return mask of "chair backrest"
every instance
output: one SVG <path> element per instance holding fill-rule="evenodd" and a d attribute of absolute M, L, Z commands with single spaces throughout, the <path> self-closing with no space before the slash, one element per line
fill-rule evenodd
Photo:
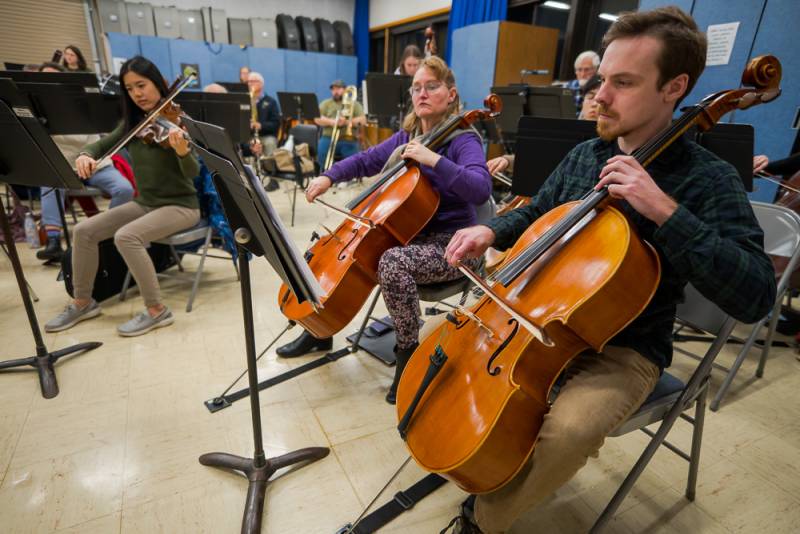
<path fill-rule="evenodd" d="M 716 336 L 720 332 L 729 316 L 715 304 L 706 298 L 691 284 L 687 284 L 684 290 L 685 300 L 677 306 L 676 319 L 707 332 L 712 335 Z"/>
<path fill-rule="evenodd" d="M 310 124 L 298 124 L 290 129 L 290 133 L 294 138 L 295 145 L 306 143 L 308 144 L 312 159 L 316 157 L 317 153 L 320 128 L 316 125 Z"/>
<path fill-rule="evenodd" d="M 785 207 L 753 201 L 751 205 L 761 228 L 764 233 L 764 248 L 767 254 L 790 259 L 778 283 L 778 295 L 780 296 L 787 285 L 800 260 L 800 215 Z"/>
<path fill-rule="evenodd" d="M 476 216 L 478 224 L 484 224 L 491 220 L 491 219 L 495 217 L 497 211 L 497 207 L 495 202 L 492 196 L 490 195 L 488 200 L 482 204 L 476 207 Z"/>

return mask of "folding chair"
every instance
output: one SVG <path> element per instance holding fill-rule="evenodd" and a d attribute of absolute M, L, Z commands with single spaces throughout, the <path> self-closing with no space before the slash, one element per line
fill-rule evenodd
<path fill-rule="evenodd" d="M 677 319 L 715 337 L 686 384 L 670 373 L 664 372 L 654 390 L 637 411 L 610 436 L 620 436 L 639 429 L 650 436 L 651 440 L 613 497 L 591 529 L 591 533 L 600 532 L 612 518 L 614 514 L 660 446 L 664 446 L 688 462 L 689 466 L 687 485 L 685 494 L 688 500 L 694 501 L 698 471 L 706 401 L 711 372 L 715 358 L 724 346 L 734 327 L 736 321 L 706 299 L 691 285 L 686 286 L 686 301 L 677 309 Z M 687 453 L 665 439 L 679 417 L 693 425 L 691 451 Z M 661 420 L 661 424 L 655 433 L 646 427 Z M 693 417 L 684 413 L 693 406 L 695 410 Z"/>
<path fill-rule="evenodd" d="M 208 254 L 213 234 L 213 227 L 205 220 L 201 220 L 198 224 L 191 228 L 176 233 L 165 238 L 153 241 L 155 243 L 168 245 L 180 272 L 185 272 L 181 262 L 183 254 L 195 255 L 201 257 L 198 267 L 192 278 L 192 289 L 186 307 L 186 312 L 191 312 L 195 297 L 198 290 L 203 271 L 205 259 L 208 257 L 232 261 L 230 257 Z M 197 252 L 187 251 L 178 252 L 175 248 L 196 242 L 202 239 L 203 243 Z M 129 270 L 126 275 L 120 295 L 120 301 L 125 301 L 131 278 L 131 274 Z M 238 281 L 239 275 L 235 262 L 234 266 Z M 171 276 L 164 273 L 159 273 L 160 276 Z"/>
<path fill-rule="evenodd" d="M 267 175 L 273 178 L 284 180 L 290 180 L 294 182 L 294 186 L 292 194 L 291 221 L 291 227 L 294 223 L 296 206 L 296 198 L 298 189 L 304 190 L 309 179 L 318 175 L 319 171 L 317 157 L 318 142 L 320 130 L 318 126 L 306 124 L 298 124 L 290 129 L 289 133 L 294 139 L 295 146 L 305 143 L 309 146 L 309 155 L 314 164 L 314 170 L 305 174 L 302 170 L 299 156 L 294 157 L 295 172 L 279 172 L 275 169 L 264 169 Z"/>
<path fill-rule="evenodd" d="M 791 210 L 781 206 L 754 201 L 750 203 L 764 233 L 764 247 L 767 254 L 778 259 L 779 268 L 775 306 L 767 315 L 753 325 L 750 334 L 743 342 L 743 346 L 730 368 L 717 364 L 716 367 L 726 371 L 726 376 L 710 405 L 711 411 L 717 411 L 744 360 L 754 346 L 763 326 L 767 326 L 766 336 L 763 343 L 760 347 L 761 353 L 755 376 L 759 378 L 763 376 L 765 365 L 773 340 L 783 301 L 790 291 L 790 279 L 800 260 L 800 216 Z"/>

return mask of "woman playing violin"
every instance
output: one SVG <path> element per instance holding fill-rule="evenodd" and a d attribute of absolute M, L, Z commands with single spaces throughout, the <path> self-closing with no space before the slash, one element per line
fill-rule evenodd
<path fill-rule="evenodd" d="M 112 237 L 140 289 L 146 309 L 118 327 L 118 333 L 123 336 L 136 336 L 173 323 L 174 318 L 170 310 L 162 303 L 155 269 L 145 247 L 149 243 L 195 225 L 201 216 L 193 179 L 199 172 L 199 164 L 180 128 L 170 129 L 163 143 L 146 143 L 144 137 L 135 137 L 127 146 L 131 157 L 139 194 L 134 200 L 82 221 L 75 227 L 72 259 L 74 298 L 61 314 L 46 324 L 45 331 L 56 332 L 70 328 L 79 322 L 99 315 L 101 310 L 91 295 L 98 266 L 98 242 Z M 97 159 L 116 143 L 152 109 L 157 106 L 168 91 L 164 78 L 154 64 L 144 57 L 137 56 L 125 62 L 119 73 L 125 91 L 122 97 L 123 121 L 111 134 L 86 147 L 76 161 L 78 174 L 85 179 L 93 173 L 98 163 Z"/>
<path fill-rule="evenodd" d="M 437 153 L 422 145 L 418 137 L 433 130 L 451 115 L 458 112 L 459 99 L 453 74 L 444 61 L 436 56 L 423 60 L 414 77 L 411 90 L 413 109 L 404 120 L 403 129 L 384 142 L 363 152 L 340 161 L 310 183 L 306 191 L 306 198 L 310 202 L 328 190 L 333 183 L 376 174 L 389 163 L 393 163 L 401 157 L 419 163 L 422 173 L 439 193 L 440 203 L 437 212 L 418 236 L 408 245 L 389 249 L 380 257 L 378 279 L 388 310 L 394 321 L 397 341 L 395 378 L 386 397 L 388 402 L 394 403 L 397 381 L 418 340 L 420 312 L 416 285 L 453 280 L 462 275 L 444 261 L 444 249 L 454 232 L 476 223 L 476 206 L 488 201 L 491 191 L 491 180 L 485 163 L 480 137 L 472 130 L 457 130 Z M 286 357 L 298 356 L 310 351 L 331 348 L 331 339 L 318 340 L 305 331 L 298 339 L 278 349 L 277 354 Z M 478 260 L 471 260 L 472 267 Z"/>

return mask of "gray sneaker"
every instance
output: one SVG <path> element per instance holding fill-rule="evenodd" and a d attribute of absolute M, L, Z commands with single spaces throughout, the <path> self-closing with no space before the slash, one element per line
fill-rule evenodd
<path fill-rule="evenodd" d="M 83 308 L 79 308 L 73 303 L 68 304 L 62 312 L 55 318 L 45 324 L 45 332 L 51 333 L 66 330 L 80 322 L 100 315 L 102 309 L 93 298 L 90 303 Z"/>
<path fill-rule="evenodd" d="M 144 311 L 137 314 L 129 321 L 117 327 L 118 334 L 124 337 L 132 337 L 142 335 L 154 329 L 164 327 L 170 325 L 174 322 L 174 317 L 168 307 L 165 307 L 163 311 L 156 317 L 151 317 L 146 308 Z"/>

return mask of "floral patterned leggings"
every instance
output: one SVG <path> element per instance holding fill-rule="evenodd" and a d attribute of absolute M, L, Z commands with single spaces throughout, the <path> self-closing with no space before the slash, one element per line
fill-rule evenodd
<path fill-rule="evenodd" d="M 444 259 L 445 249 L 453 234 L 449 233 L 437 233 L 417 237 L 406 246 L 393 247 L 387 250 L 380 258 L 378 270 L 378 279 L 385 303 L 394 322 L 398 349 L 408 349 L 418 342 L 420 310 L 417 284 L 428 284 L 453 280 L 462 276 L 459 270 L 449 265 Z M 481 262 L 478 258 L 464 262 L 473 269 Z"/>

